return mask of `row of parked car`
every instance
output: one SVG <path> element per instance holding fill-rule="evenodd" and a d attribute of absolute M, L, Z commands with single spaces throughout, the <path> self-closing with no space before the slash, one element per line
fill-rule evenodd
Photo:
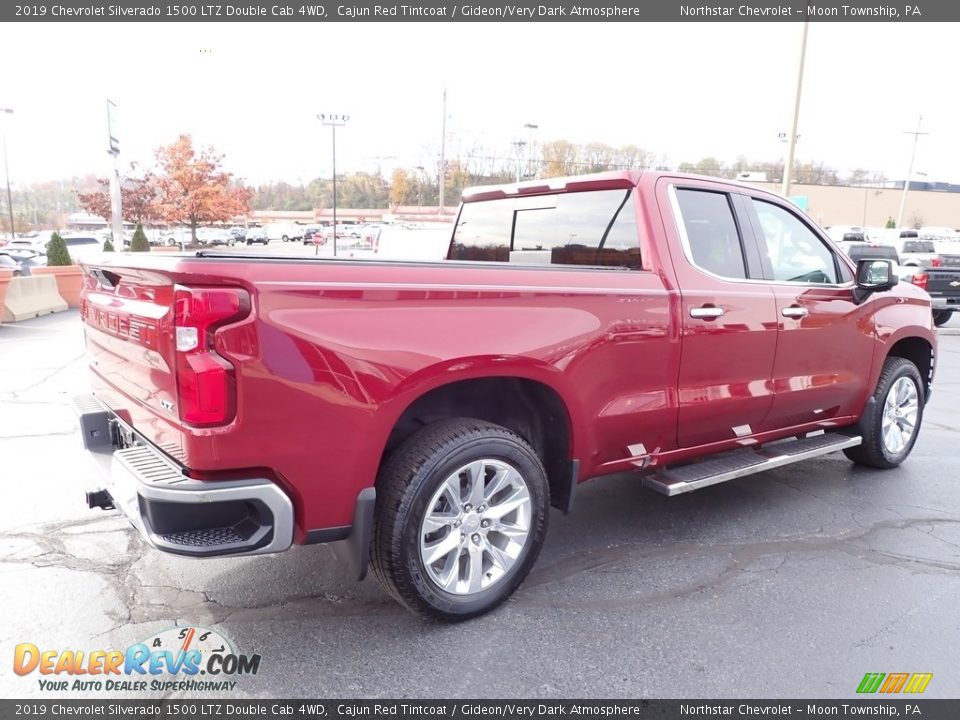
<path fill-rule="evenodd" d="M 856 262 L 865 258 L 886 259 L 893 261 L 900 282 L 909 282 L 922 288 L 932 297 L 934 325 L 941 326 L 950 321 L 954 312 L 960 309 L 960 234 L 949 228 L 891 229 L 865 228 L 857 226 L 827 227 L 828 233 L 844 253 Z"/>
<path fill-rule="evenodd" d="M 46 247 L 52 233 L 47 232 L 8 241 L 0 248 L 0 268 L 13 270 L 14 276 L 30 276 L 32 268 L 47 265 Z M 83 260 L 94 259 L 102 253 L 103 241 L 92 235 L 84 235 L 64 234 L 63 237 L 68 250 L 73 260 Z"/>
<path fill-rule="evenodd" d="M 895 247 L 900 258 L 900 265 L 917 267 L 936 263 L 940 253 L 960 253 L 960 233 L 950 228 L 942 227 L 930 227 L 893 229 L 852 226 L 833 226 L 826 229 L 828 234 L 842 250 L 849 245 L 866 243 L 870 245 Z"/>

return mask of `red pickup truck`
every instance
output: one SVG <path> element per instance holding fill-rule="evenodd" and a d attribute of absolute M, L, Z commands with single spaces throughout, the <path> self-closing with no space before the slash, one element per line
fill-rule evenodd
<path fill-rule="evenodd" d="M 513 592 L 530 570 L 544 541 L 550 506 L 570 511 L 578 482 L 631 469 L 652 489 L 672 495 L 838 450 L 858 464 L 887 469 L 901 463 L 913 448 L 933 379 L 936 342 L 929 298 L 921 288 L 898 281 L 889 259 L 848 260 L 815 224 L 782 198 L 742 184 L 670 173 L 618 172 L 477 189 L 465 192 L 445 262 L 391 262 L 312 258 L 206 250 L 193 256 L 125 255 L 86 265 L 81 309 L 95 392 L 77 400 L 84 445 L 103 467 L 104 486 L 86 494 L 90 507 L 120 508 L 149 544 L 163 551 L 195 557 L 273 553 L 295 544 L 329 543 L 361 578 L 369 563 L 388 592 L 413 611 L 450 621 L 490 610 Z"/>

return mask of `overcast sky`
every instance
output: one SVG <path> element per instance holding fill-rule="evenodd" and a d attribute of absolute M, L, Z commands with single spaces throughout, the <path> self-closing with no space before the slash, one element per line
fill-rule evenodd
<path fill-rule="evenodd" d="M 442 90 L 448 88 L 448 142 L 499 148 L 522 134 L 525 122 L 539 125 L 537 140 L 636 144 L 676 163 L 703 157 L 775 159 L 784 155 L 778 133 L 789 131 L 802 24 L 636 23 L 155 24 L 41 24 L 8 26 L 1 52 L 0 106 L 16 110 L 6 120 L 11 178 L 15 184 L 107 172 L 105 97 L 120 105 L 121 161 L 151 161 L 153 150 L 186 132 L 226 154 L 226 168 L 252 183 L 281 179 L 296 182 L 330 174 L 330 132 L 314 118 L 318 112 L 350 113 L 350 124 L 338 134 L 338 171 L 430 165 L 439 146 Z M 955 81 L 958 26 L 951 24 L 847 23 L 815 23 L 810 27 L 797 152 L 800 160 L 821 160 L 843 173 L 858 166 L 896 179 L 905 175 L 918 115 L 925 117 L 915 168 L 929 180 L 960 181 L 960 98 Z"/>

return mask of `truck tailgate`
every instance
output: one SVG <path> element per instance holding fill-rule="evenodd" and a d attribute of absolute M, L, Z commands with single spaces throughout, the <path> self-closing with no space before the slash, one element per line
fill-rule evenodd
<path fill-rule="evenodd" d="M 926 291 L 933 297 L 940 297 L 947 298 L 950 304 L 956 303 L 960 309 L 960 267 L 930 267 L 924 269 L 927 276 Z"/>
<path fill-rule="evenodd" d="M 84 326 L 94 391 L 98 398 L 139 433 L 178 460 L 183 460 L 181 424 L 175 410 L 177 399 L 173 313 L 174 283 L 166 274 L 149 270 L 111 267 L 86 267 L 80 313 Z"/>

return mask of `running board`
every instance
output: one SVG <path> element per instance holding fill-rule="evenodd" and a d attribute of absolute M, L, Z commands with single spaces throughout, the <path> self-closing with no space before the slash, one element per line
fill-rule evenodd
<path fill-rule="evenodd" d="M 741 477 L 816 457 L 861 444 L 861 437 L 842 434 L 834 432 L 766 445 L 757 450 L 736 450 L 702 462 L 690 464 L 646 475 L 642 479 L 643 484 L 667 496 L 672 496 Z"/>

